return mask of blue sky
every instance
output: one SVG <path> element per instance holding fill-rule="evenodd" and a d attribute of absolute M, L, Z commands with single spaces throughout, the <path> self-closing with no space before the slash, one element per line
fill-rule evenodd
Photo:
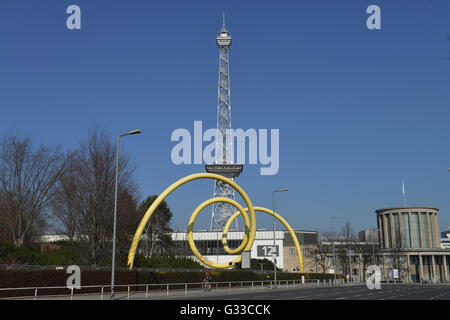
<path fill-rule="evenodd" d="M 450 31 L 450 2 L 446 0 L 390 1 L 166 1 L 2 0 L 0 4 L 0 109 L 0 136 L 16 128 L 31 135 L 36 143 L 62 144 L 67 148 L 74 148 L 86 137 L 88 128 L 97 126 L 113 136 L 135 128 L 143 129 L 143 134 L 122 139 L 121 146 L 134 161 L 141 197 L 159 193 L 176 180 L 188 174 L 205 171 L 202 165 L 174 165 L 171 161 L 171 132 L 177 128 L 193 129 L 193 120 L 202 120 L 205 129 L 216 126 L 218 54 L 215 38 L 219 29 L 222 9 L 226 12 L 227 26 L 234 39 L 230 52 L 232 121 L 234 128 L 274 128 L 280 130 L 280 170 L 276 176 L 260 176 L 259 165 L 247 165 L 237 181 L 247 192 L 255 205 L 272 208 L 271 191 L 278 188 L 289 188 L 289 192 L 277 195 L 277 209 L 295 229 L 329 230 L 331 216 L 341 215 L 346 218 L 334 224 L 338 230 L 348 219 L 355 232 L 376 226 L 375 209 L 402 205 L 401 182 L 405 179 L 408 204 L 440 207 L 440 228 L 445 231 L 450 224 L 450 136 L 449 123 L 450 111 L 450 42 L 445 37 Z M 174 212 L 173 227 L 184 230 L 192 210 L 213 194 L 213 181 L 192 182 L 166 199 Z M 69 31 L 66 27 L 66 8 L 72 4 L 80 5 L 82 15 L 82 30 Z M 366 8 L 373 3 L 381 7 L 381 30 L 368 30 Z M 197 228 L 206 228 L 210 218 L 210 210 L 204 210 Z M 271 228 L 271 218 L 258 215 L 258 227 Z"/>

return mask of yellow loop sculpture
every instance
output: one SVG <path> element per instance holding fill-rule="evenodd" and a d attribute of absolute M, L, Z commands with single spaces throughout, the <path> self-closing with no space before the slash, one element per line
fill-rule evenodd
<path fill-rule="evenodd" d="M 128 266 L 132 269 L 139 240 L 148 221 L 153 213 L 159 205 L 169 194 L 182 185 L 190 181 L 200 179 L 212 179 L 221 181 L 231 186 L 241 195 L 249 209 L 250 217 L 250 226 L 246 226 L 250 228 L 250 237 L 245 250 L 250 250 L 254 241 L 256 233 L 256 222 L 254 209 L 250 199 L 241 187 L 232 180 L 221 175 L 209 173 L 197 173 L 185 177 L 175 182 L 162 192 L 152 204 L 144 215 L 139 225 L 133 238 L 128 257 Z M 227 268 L 231 267 L 227 264 Z"/>
<path fill-rule="evenodd" d="M 241 187 L 232 180 L 221 175 L 209 173 L 197 173 L 185 177 L 175 182 L 162 192 L 152 204 L 144 215 L 137 229 L 132 241 L 128 256 L 128 267 L 132 269 L 136 252 L 140 238 L 145 227 L 154 212 L 159 205 L 169 194 L 182 185 L 188 182 L 199 179 L 210 179 L 219 180 L 231 186 L 241 195 L 247 206 L 245 210 L 237 201 L 227 198 L 220 197 L 208 199 L 197 207 L 192 214 L 188 224 L 188 239 L 189 245 L 193 253 L 202 263 L 213 268 L 223 269 L 232 267 L 235 263 L 239 263 L 243 257 L 241 255 L 229 263 L 213 263 L 200 254 L 195 245 L 193 237 L 193 229 L 195 221 L 199 213 L 207 206 L 216 202 L 225 202 L 235 206 L 238 210 L 227 222 L 224 229 L 222 237 L 222 241 L 225 251 L 230 254 L 237 254 L 243 251 L 250 251 L 254 243 L 256 232 L 256 224 L 255 211 L 265 212 L 276 217 L 288 230 L 293 239 L 298 255 L 300 272 L 304 273 L 303 259 L 300 246 L 294 232 L 287 222 L 282 217 L 270 210 L 262 207 L 253 207 L 250 199 Z M 243 216 L 245 224 L 244 238 L 241 244 L 235 249 L 230 249 L 227 244 L 227 234 L 232 223 L 239 215 Z M 250 218 L 246 215 L 248 210 Z"/>
<path fill-rule="evenodd" d="M 236 212 L 243 215 L 245 223 L 245 228 L 244 239 L 240 246 L 234 250 L 236 253 L 241 252 L 248 244 L 249 234 L 249 219 L 244 208 L 238 203 L 234 200 L 228 198 L 220 197 L 212 198 L 204 202 L 197 207 L 192 214 L 188 224 L 188 242 L 191 249 L 194 254 L 199 260 L 205 264 L 214 268 L 229 268 L 231 264 L 227 263 L 223 263 L 221 264 L 212 262 L 208 260 L 200 254 L 195 245 L 193 237 L 193 229 L 194 223 L 199 213 L 207 206 L 213 203 L 218 202 L 224 202 L 229 203 L 236 207 L 240 211 Z M 241 256 L 232 261 L 231 265 L 241 262 Z"/>
<path fill-rule="evenodd" d="M 288 223 L 281 216 L 266 208 L 262 207 L 254 207 L 254 210 L 258 212 L 264 212 L 270 215 L 274 214 L 275 218 L 279 220 L 286 228 L 290 234 L 294 242 L 298 256 L 299 265 L 300 273 L 304 273 L 304 267 L 302 254 L 301 250 L 300 245 L 294 231 Z M 243 212 L 239 210 L 239 211 L 232 215 L 227 222 L 224 228 L 222 239 L 222 244 L 225 251 L 230 254 L 236 254 L 237 249 L 232 250 L 228 248 L 227 242 L 227 238 L 226 236 L 233 221 Z M 248 211 L 248 207 L 243 210 Z"/>

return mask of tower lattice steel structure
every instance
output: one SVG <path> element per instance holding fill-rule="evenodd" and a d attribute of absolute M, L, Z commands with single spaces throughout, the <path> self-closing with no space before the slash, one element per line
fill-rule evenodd
<path fill-rule="evenodd" d="M 208 172 L 220 174 L 232 179 L 238 176 L 243 169 L 243 165 L 233 164 L 232 154 L 233 150 L 232 136 L 228 137 L 227 130 L 231 129 L 231 114 L 230 91 L 229 62 L 229 49 L 231 45 L 231 36 L 225 27 L 225 16 L 223 13 L 223 21 L 222 28 L 216 38 L 216 42 L 219 49 L 219 66 L 218 89 L 217 122 L 217 128 L 218 134 L 216 138 L 216 163 L 213 165 L 206 165 L 206 171 Z M 210 231 L 217 230 L 223 230 L 227 220 L 237 209 L 227 203 L 222 203 L 218 202 L 213 204 L 210 227 Z M 216 179 L 214 189 L 214 197 L 225 197 L 235 199 L 234 189 L 230 186 Z M 236 222 L 236 229 L 238 229 L 237 220 Z"/>

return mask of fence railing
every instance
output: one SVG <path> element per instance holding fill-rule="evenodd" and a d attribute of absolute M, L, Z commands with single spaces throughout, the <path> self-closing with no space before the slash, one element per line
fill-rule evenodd
<path fill-rule="evenodd" d="M 34 287 L 12 288 L 0 288 L 0 299 L 66 299 L 70 300 L 77 299 L 92 299 L 99 300 L 110 299 L 111 293 L 111 285 L 92 285 L 88 286 L 82 286 L 78 289 L 70 288 L 61 286 L 57 287 Z M 201 282 L 193 283 L 176 283 L 154 284 L 140 284 L 114 285 L 114 296 L 118 299 L 150 299 L 153 297 L 159 297 L 179 295 L 187 295 L 190 293 L 202 293 L 203 291 Z M 241 289 L 250 291 L 272 289 L 292 288 L 302 286 L 326 286 L 341 285 L 346 283 L 344 279 L 330 280 L 305 279 L 303 280 L 278 280 L 275 285 L 274 280 L 254 281 L 211 282 L 211 289 L 218 292 L 226 290 Z"/>

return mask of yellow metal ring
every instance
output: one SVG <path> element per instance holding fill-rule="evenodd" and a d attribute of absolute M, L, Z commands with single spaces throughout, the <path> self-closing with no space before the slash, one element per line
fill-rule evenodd
<path fill-rule="evenodd" d="M 254 207 L 254 211 L 264 212 L 270 215 L 274 214 L 275 218 L 279 220 L 286 228 L 289 232 L 294 242 L 298 256 L 298 258 L 300 273 L 304 272 L 303 258 L 300 245 L 294 231 L 288 223 L 279 215 L 275 211 L 275 214 L 273 211 L 263 207 Z M 222 239 L 222 243 L 225 251 L 230 252 L 226 250 L 228 249 L 226 234 L 232 223 L 241 213 L 240 209 L 230 217 L 225 226 L 223 235 Z M 245 211 L 248 211 L 248 208 L 245 208 Z"/>
<path fill-rule="evenodd" d="M 175 182 L 162 192 L 152 204 L 144 215 L 139 225 L 133 238 L 128 257 L 128 266 L 132 269 L 136 252 L 140 238 L 146 225 L 154 212 L 160 204 L 169 194 L 182 185 L 190 181 L 198 179 L 210 179 L 219 180 L 233 187 L 243 198 L 247 206 L 246 210 L 237 202 L 228 198 L 212 198 L 204 202 L 195 209 L 188 224 L 188 241 L 191 249 L 195 256 L 205 264 L 214 268 L 228 268 L 233 264 L 241 261 L 241 255 L 230 263 L 224 264 L 213 263 L 202 256 L 198 251 L 193 240 L 193 226 L 196 218 L 202 209 L 211 204 L 217 202 L 226 202 L 239 209 L 227 222 L 224 229 L 222 237 L 222 243 L 226 252 L 230 254 L 237 254 L 243 250 L 250 251 L 253 245 L 256 234 L 256 224 L 255 211 L 261 211 L 275 216 L 288 230 L 294 242 L 298 255 L 300 272 L 304 273 L 303 259 L 301 249 L 296 236 L 293 230 L 287 222 L 279 215 L 271 210 L 261 207 L 253 207 L 250 199 L 241 187 L 232 180 L 221 175 L 209 173 L 197 173 L 185 177 Z M 232 222 L 242 213 L 245 223 L 245 232 L 243 241 L 239 247 L 235 249 L 230 249 L 227 244 L 227 234 Z M 246 212 L 247 210 L 250 214 L 250 222 Z"/>
<path fill-rule="evenodd" d="M 213 268 L 228 268 L 236 263 L 241 262 L 241 256 L 237 257 L 236 259 L 229 263 L 215 263 L 207 259 L 202 255 L 201 255 L 196 246 L 193 238 L 193 234 L 194 224 L 196 219 L 198 215 L 204 208 L 213 203 L 220 202 L 225 202 L 230 204 L 234 206 L 239 210 L 237 215 L 242 214 L 245 222 L 245 230 L 246 230 L 243 241 L 239 247 L 233 250 L 236 253 L 242 251 L 248 243 L 249 236 L 250 222 L 245 210 L 239 203 L 234 200 L 228 198 L 222 197 L 215 197 L 207 200 L 201 204 L 196 208 L 192 214 L 188 224 L 188 242 L 191 249 L 195 256 L 203 263 Z M 228 229 L 224 230 L 224 234 L 226 235 Z"/>
<path fill-rule="evenodd" d="M 137 229 L 132 241 L 129 252 L 127 263 L 131 271 L 133 267 L 134 260 L 139 241 L 144 229 L 151 216 L 160 204 L 169 194 L 182 185 L 190 181 L 198 179 L 210 179 L 219 180 L 231 186 L 241 195 L 249 209 L 250 217 L 250 235 L 249 240 L 244 250 L 251 250 L 255 239 L 256 231 L 256 221 L 254 209 L 250 199 L 241 187 L 232 180 L 221 175 L 209 173 L 197 173 L 185 177 L 177 181 L 164 190 L 155 200 L 144 215 Z"/>

